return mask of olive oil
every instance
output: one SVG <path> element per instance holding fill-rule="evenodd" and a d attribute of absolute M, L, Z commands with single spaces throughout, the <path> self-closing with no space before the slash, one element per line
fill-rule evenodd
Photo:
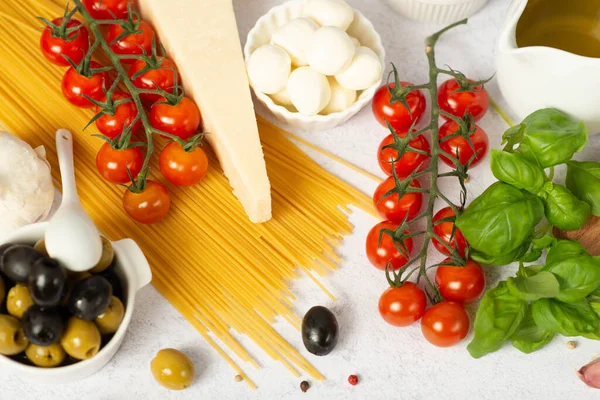
<path fill-rule="evenodd" d="M 543 46 L 555 48 L 583 56 L 600 58 L 600 0 L 529 0 L 527 5 L 517 25 L 516 38 L 518 47 Z"/>

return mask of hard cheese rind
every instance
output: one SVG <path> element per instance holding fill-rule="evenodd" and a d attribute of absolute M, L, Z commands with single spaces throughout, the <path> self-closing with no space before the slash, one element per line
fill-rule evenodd
<path fill-rule="evenodd" d="M 210 133 L 206 137 L 216 153 L 234 191 L 244 208 L 251 221 L 259 223 L 271 219 L 271 201 L 270 186 L 256 122 L 233 6 L 231 0 L 179 0 L 175 2 L 164 0 L 138 0 L 142 17 L 152 23 L 169 56 L 177 65 L 187 94 L 196 101 L 202 114 L 205 130 Z"/>

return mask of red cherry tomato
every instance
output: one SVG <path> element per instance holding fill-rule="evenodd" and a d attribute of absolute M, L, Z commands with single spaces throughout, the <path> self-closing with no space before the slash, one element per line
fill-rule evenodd
<path fill-rule="evenodd" d="M 475 121 L 480 120 L 485 114 L 489 105 L 489 100 L 487 92 L 482 86 L 476 86 L 477 91 L 467 92 L 456 92 L 460 87 L 456 79 L 453 78 L 443 83 L 438 89 L 438 102 L 440 109 L 448 113 L 457 117 L 462 118 L 467 111 L 472 115 Z"/>
<path fill-rule="evenodd" d="M 412 282 L 406 282 L 398 288 L 390 287 L 381 295 L 378 306 L 380 314 L 386 322 L 394 326 L 403 327 L 408 326 L 419 320 L 423 315 L 425 311 L 427 301 L 426 296 L 422 289 Z"/>
<path fill-rule="evenodd" d="M 208 159 L 203 149 L 197 147 L 190 151 L 186 151 L 178 142 L 171 142 L 163 149 L 160 155 L 159 162 L 160 169 L 164 177 L 172 183 L 181 186 L 191 186 L 200 182 L 206 175 L 208 168 Z"/>
<path fill-rule="evenodd" d="M 392 104 L 390 90 L 395 88 L 395 83 L 390 83 L 379 88 L 374 97 L 372 104 L 372 110 L 377 121 L 386 128 L 387 126 L 386 120 L 396 131 L 407 131 L 412 125 L 420 120 L 424 113 L 426 108 L 426 101 L 424 96 L 420 90 L 410 92 L 406 97 L 406 101 L 410 109 L 410 113 L 402 103 L 398 102 Z M 412 85 L 412 83 L 406 82 L 400 82 L 403 87 Z"/>
<path fill-rule="evenodd" d="M 121 134 L 124 128 L 131 125 L 135 119 L 138 113 L 137 107 L 133 101 L 117 105 L 114 115 L 105 114 L 96 120 L 96 126 L 100 133 L 110 139 L 114 139 Z M 112 99 L 115 101 L 132 97 L 124 92 L 117 91 L 113 93 Z M 132 128 L 132 132 L 134 133 L 140 128 L 141 121 L 138 119 Z M 98 113 L 103 110 L 97 106 L 95 112 Z"/>
<path fill-rule="evenodd" d="M 73 105 L 83 108 L 90 108 L 95 106 L 83 95 L 86 95 L 95 100 L 99 101 L 103 101 L 105 97 L 104 90 L 109 88 L 111 84 L 110 78 L 107 72 L 95 73 L 89 78 L 79 74 L 73 67 L 70 67 L 63 77 L 61 85 L 64 97 Z M 93 61 L 89 64 L 91 68 L 102 68 L 100 64 Z"/>
<path fill-rule="evenodd" d="M 78 30 L 74 31 L 68 35 L 68 40 L 58 37 L 53 36 L 54 34 L 53 29 L 47 26 L 43 30 L 40 41 L 40 49 L 45 58 L 55 65 L 62 66 L 70 66 L 70 63 L 63 56 L 68 56 L 77 66 L 87 53 L 89 48 L 89 34 L 86 28 L 82 26 L 81 22 L 75 19 L 72 19 L 67 22 L 66 27 L 71 28 L 81 26 Z M 53 24 L 61 26 L 64 18 L 57 18 L 52 21 Z"/>
<path fill-rule="evenodd" d="M 177 73 L 176 65 L 170 60 L 163 57 L 161 65 L 157 69 L 153 69 L 143 73 L 132 80 L 133 85 L 141 89 L 150 90 L 156 90 L 161 89 L 172 93 L 175 83 L 175 77 Z M 147 63 L 143 60 L 135 60 L 127 73 L 131 79 L 137 73 L 146 67 Z M 140 98 L 146 105 L 150 105 L 159 100 L 161 96 L 155 94 L 141 93 Z"/>
<path fill-rule="evenodd" d="M 155 128 L 162 131 L 179 137 L 185 141 L 197 133 L 202 121 L 199 109 L 193 101 L 186 97 L 183 98 L 179 104 L 175 105 L 165 104 L 166 100 L 164 97 L 161 97 L 158 102 L 153 105 L 150 111 L 150 124 Z"/>
<path fill-rule="evenodd" d="M 448 244 L 451 248 L 456 249 L 461 257 L 464 257 L 467 244 L 467 242 L 462 233 L 458 228 L 454 228 L 454 222 L 447 222 L 435 223 L 438 221 L 444 219 L 455 217 L 454 211 L 449 207 L 445 207 L 437 212 L 432 219 L 434 225 L 433 229 L 434 233 L 440 237 L 444 243 Z M 447 248 L 435 238 L 432 238 L 432 243 L 439 252 L 445 255 L 451 255 Z"/>
<path fill-rule="evenodd" d="M 390 236 L 386 234 L 382 234 L 380 239 L 380 230 L 387 229 L 393 230 L 397 229 L 398 225 L 390 221 L 382 221 L 373 227 L 367 236 L 366 243 L 366 250 L 367 256 L 372 265 L 381 270 L 385 270 L 388 263 L 392 269 L 396 270 L 402 267 L 409 261 L 410 255 L 413 249 L 413 241 L 411 237 L 403 241 L 408 252 L 407 255 L 399 244 L 399 249 L 395 246 L 394 242 Z"/>
<path fill-rule="evenodd" d="M 392 148 L 383 148 L 386 146 L 394 143 L 394 137 L 390 134 L 383 140 L 379 146 L 378 153 L 378 162 L 380 167 L 388 176 L 392 176 L 392 163 L 398 177 L 402 178 L 407 176 L 418 168 L 422 170 L 429 166 L 430 156 L 409 151 L 405 152 L 403 156 L 398 160 L 398 152 Z M 421 150 L 430 154 L 430 144 L 423 135 L 420 135 L 409 142 L 409 145 L 415 149 Z M 398 132 L 399 136 L 403 137 L 407 134 Z"/>
<path fill-rule="evenodd" d="M 415 218 L 421 209 L 423 201 L 423 194 L 419 192 L 412 192 L 404 194 L 400 199 L 397 192 L 389 196 L 383 197 L 386 193 L 395 188 L 395 182 L 393 177 L 389 177 L 378 186 L 373 196 L 373 202 L 375 207 L 382 218 L 400 224 L 404 219 L 411 220 Z M 410 183 L 410 187 L 421 188 L 420 184 L 416 179 Z"/>
<path fill-rule="evenodd" d="M 84 6 L 93 18 L 103 20 L 108 20 L 116 18 L 119 19 L 125 19 L 128 15 L 128 6 L 129 4 L 133 5 L 133 0 L 83 0 Z"/>
<path fill-rule="evenodd" d="M 140 21 L 138 29 L 141 33 L 132 34 L 128 35 L 114 43 L 114 42 L 124 31 L 120 25 L 116 24 L 110 25 L 107 34 L 106 40 L 109 44 L 113 43 L 110 48 L 114 53 L 122 55 L 140 55 L 144 53 L 151 54 L 152 50 L 152 40 L 154 36 L 154 30 L 144 21 Z M 135 60 L 126 58 L 121 60 L 124 63 L 131 63 Z"/>
<path fill-rule="evenodd" d="M 445 300 L 463 303 L 470 303 L 478 300 L 485 290 L 485 278 L 483 270 L 481 266 L 470 258 L 464 266 L 440 265 L 437 269 L 435 279 L 441 294 Z M 450 263 L 449 258 L 445 262 Z"/>
<path fill-rule="evenodd" d="M 455 302 L 443 301 L 433 306 L 426 310 L 421 320 L 421 324 L 422 332 L 427 341 L 436 346 L 441 347 L 450 347 L 462 341 L 467 335 L 469 330 L 470 322 L 468 315 L 461 304 Z"/>
<path fill-rule="evenodd" d="M 122 150 L 118 149 L 113 149 L 109 143 L 105 143 L 97 154 L 96 163 L 97 168 L 101 176 L 106 180 L 112 183 L 119 184 L 124 184 L 130 182 L 131 180 L 127 172 L 128 168 L 133 177 L 136 177 L 141 171 L 143 163 L 143 153 L 140 147 L 134 147 Z"/>
<path fill-rule="evenodd" d="M 464 166 L 471 158 L 475 154 L 465 138 L 458 136 L 442 142 L 442 139 L 457 132 L 459 128 L 458 124 L 453 121 L 446 121 L 439 129 L 440 148 L 449 154 L 455 157 L 458 151 L 459 160 Z M 476 126 L 476 131 L 469 137 L 477 154 L 470 166 L 472 167 L 478 164 L 487 154 L 489 143 L 487 134 L 478 126 Z M 449 159 L 442 155 L 441 160 L 449 166 L 454 167 L 454 163 Z"/>
<path fill-rule="evenodd" d="M 145 189 L 140 193 L 135 193 L 129 190 L 125 191 L 123 202 L 124 209 L 129 216 L 136 221 L 143 224 L 151 224 L 156 223 L 164 219 L 168 213 L 170 208 L 170 195 L 165 186 L 160 183 L 151 180 L 147 180 Z"/>

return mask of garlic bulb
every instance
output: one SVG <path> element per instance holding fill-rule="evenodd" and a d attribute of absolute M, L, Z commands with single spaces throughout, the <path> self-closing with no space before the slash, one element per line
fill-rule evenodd
<path fill-rule="evenodd" d="M 52 207 L 55 191 L 49 165 L 45 158 L 45 151 L 42 146 L 34 150 L 29 144 L 8 133 L 0 132 L 0 235 L 10 232 L 25 225 L 40 221 L 46 218 Z"/>

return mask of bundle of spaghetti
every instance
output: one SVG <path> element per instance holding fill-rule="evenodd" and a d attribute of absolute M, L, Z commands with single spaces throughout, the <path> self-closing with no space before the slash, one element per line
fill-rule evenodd
<path fill-rule="evenodd" d="M 273 218 L 266 224 L 252 224 L 235 198 L 215 156 L 208 150 L 211 166 L 205 181 L 193 188 L 179 188 L 164 182 L 171 193 L 172 207 L 167 220 L 152 226 L 141 226 L 128 218 L 122 208 L 123 188 L 103 182 L 95 169 L 95 155 L 104 141 L 91 136 L 95 131 L 93 124 L 83 133 L 83 128 L 93 115 L 93 111 L 76 108 L 63 99 L 59 84 L 65 70 L 48 63 L 39 52 L 40 23 L 36 16 L 52 19 L 63 14 L 66 0 L 29 0 L 22 2 L 6 2 L 0 10 L 0 121 L 8 130 L 35 146 L 45 145 L 56 181 L 59 177 L 53 132 L 59 128 L 66 128 L 75 133 L 76 176 L 82 203 L 104 234 L 113 239 L 133 237 L 149 259 L 154 276 L 153 285 L 253 387 L 255 386 L 233 359 L 258 367 L 257 363 L 234 337 L 232 331 L 248 336 L 272 358 L 277 360 L 298 377 L 300 369 L 319 380 L 324 377 L 274 330 L 271 324 L 278 315 L 299 329 L 301 322 L 292 309 L 295 297 L 288 287 L 290 280 L 298 278 L 300 269 L 325 290 L 313 273 L 323 275 L 336 268 L 340 261 L 336 248 L 353 227 L 348 221 L 349 204 L 371 211 L 370 198 L 327 172 L 285 137 L 280 129 L 259 118 L 259 126 L 269 176 L 272 184 Z M 153 174 L 152 180 L 164 181 L 158 174 Z"/>

